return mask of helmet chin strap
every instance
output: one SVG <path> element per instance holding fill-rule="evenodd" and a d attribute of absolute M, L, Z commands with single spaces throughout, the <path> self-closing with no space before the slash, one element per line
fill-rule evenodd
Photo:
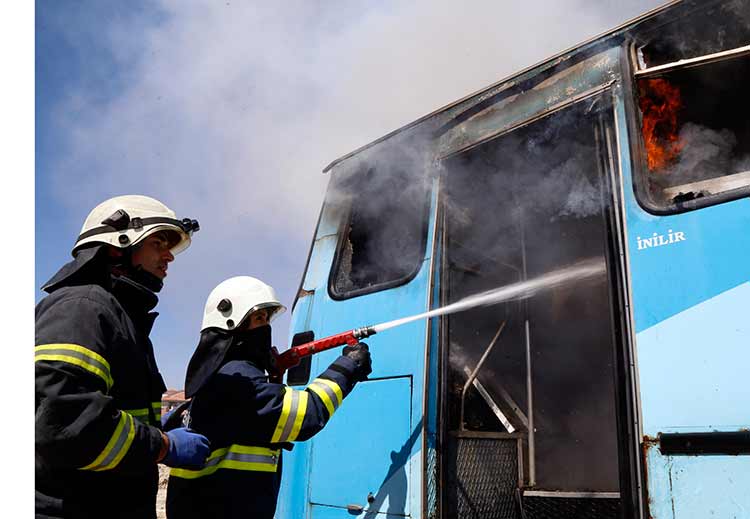
<path fill-rule="evenodd" d="M 144 270 L 141 265 L 135 266 L 132 260 L 133 247 L 128 247 L 122 250 L 123 253 L 121 257 L 117 258 L 113 264 L 113 270 L 115 274 L 126 277 L 130 280 L 142 286 L 152 292 L 156 293 L 160 292 L 163 287 L 163 282 L 161 278 Z"/>

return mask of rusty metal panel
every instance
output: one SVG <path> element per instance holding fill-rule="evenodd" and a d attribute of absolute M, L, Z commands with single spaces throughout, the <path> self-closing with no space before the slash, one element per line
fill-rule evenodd
<path fill-rule="evenodd" d="M 619 48 L 614 47 L 583 60 L 551 76 L 527 91 L 506 98 L 476 114 L 444 134 L 440 139 L 438 147 L 438 156 L 446 157 L 485 141 L 527 121 L 545 114 L 573 99 L 584 96 L 589 92 L 612 82 L 617 76 Z"/>

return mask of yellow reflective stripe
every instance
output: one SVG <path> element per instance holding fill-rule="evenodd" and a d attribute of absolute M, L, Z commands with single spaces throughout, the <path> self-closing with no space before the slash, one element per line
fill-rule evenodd
<path fill-rule="evenodd" d="M 336 395 L 337 401 L 336 407 L 340 406 L 343 400 L 343 393 L 341 388 L 338 384 L 331 380 L 320 378 L 318 378 L 313 381 L 315 382 L 322 383 L 326 385 L 332 389 Z"/>
<path fill-rule="evenodd" d="M 85 347 L 73 344 L 48 344 L 35 347 L 35 362 L 45 360 L 66 362 L 81 367 L 103 379 L 108 392 L 113 383 L 108 362 L 100 355 Z"/>
<path fill-rule="evenodd" d="M 61 349 L 66 349 L 84 354 L 85 355 L 104 365 L 108 372 L 110 368 L 108 361 L 103 357 L 97 353 L 89 349 L 79 345 L 73 344 L 61 343 L 59 344 L 48 344 L 36 346 L 34 351 L 41 351 Z"/>
<path fill-rule="evenodd" d="M 212 474 L 221 468 L 247 471 L 276 472 L 278 463 L 279 451 L 264 447 L 258 447 L 233 444 L 229 447 L 218 449 L 211 453 L 207 459 L 203 468 L 196 470 L 177 468 L 171 468 L 170 475 L 186 479 L 193 479 Z"/>
<path fill-rule="evenodd" d="M 286 386 L 283 400 L 282 411 L 272 436 L 271 442 L 276 443 L 280 441 L 280 438 L 284 430 L 290 414 L 292 403 L 292 390 Z"/>
<path fill-rule="evenodd" d="M 144 422 L 148 422 L 150 412 L 150 408 L 141 408 L 137 409 L 128 409 L 123 411 L 131 415 L 140 421 Z M 152 402 L 151 408 L 154 410 L 155 419 L 160 422 L 161 418 L 161 402 Z"/>
<path fill-rule="evenodd" d="M 309 394 L 303 391 L 298 391 L 299 399 L 295 420 L 290 433 L 284 441 L 295 441 L 299 434 L 306 412 Z"/>
<path fill-rule="evenodd" d="M 147 424 L 150 422 L 149 417 L 149 409 L 145 408 L 140 409 L 130 409 L 122 411 L 129 414 L 141 422 Z"/>
<path fill-rule="evenodd" d="M 116 467 L 129 449 L 135 435 L 135 425 L 133 417 L 126 413 L 121 411 L 119 421 L 110 439 L 105 447 L 93 462 L 79 470 L 88 470 L 99 471 L 112 469 Z"/>
<path fill-rule="evenodd" d="M 335 410 L 334 405 L 329 395 L 321 388 L 316 386 L 315 381 L 309 385 L 307 389 L 315 393 L 321 400 L 325 406 L 328 411 L 329 418 L 333 415 Z"/>
<path fill-rule="evenodd" d="M 124 445 L 120 449 L 118 453 L 115 458 L 111 464 L 99 470 L 105 470 L 114 468 L 118 465 L 129 449 L 134 439 L 136 426 L 135 427 L 134 419 L 125 413 L 128 418 L 129 423 L 130 421 L 130 428 Z"/>
<path fill-rule="evenodd" d="M 152 402 L 152 407 L 154 411 L 156 419 L 159 421 L 161 420 L 162 409 L 162 405 L 161 401 L 157 401 L 159 402 Z"/>

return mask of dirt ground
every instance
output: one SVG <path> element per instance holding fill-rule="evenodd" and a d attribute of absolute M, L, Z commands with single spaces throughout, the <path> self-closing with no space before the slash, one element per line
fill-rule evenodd
<path fill-rule="evenodd" d="M 157 519 L 166 519 L 165 505 L 166 499 L 166 494 L 169 471 L 169 467 L 159 464 L 159 485 L 156 505 Z"/>

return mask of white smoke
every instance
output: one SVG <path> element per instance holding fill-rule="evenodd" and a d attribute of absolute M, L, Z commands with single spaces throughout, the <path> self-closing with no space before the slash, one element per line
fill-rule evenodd
<path fill-rule="evenodd" d="M 292 305 L 327 180 L 319 171 L 332 160 L 450 102 L 598 34 L 660 4 L 661 0 L 520 2 L 482 0 L 468 5 L 433 1 L 365 3 L 335 2 L 191 2 L 163 0 L 151 3 L 148 10 L 130 9 L 125 16 L 110 16 L 103 4 L 82 2 L 53 10 L 55 2 L 37 7 L 42 16 L 54 10 L 58 17 L 44 20 L 63 33 L 74 52 L 92 60 L 84 79 L 68 91 L 53 111 L 59 145 L 50 169 L 38 171 L 38 182 L 51 183 L 64 213 L 53 216 L 73 237 L 90 208 L 110 196 L 132 192 L 159 197 L 180 214 L 200 219 L 203 228 L 191 248 L 174 263 L 163 294 L 154 342 L 169 385 L 180 387 L 185 365 L 195 345 L 205 296 L 221 280 L 240 273 L 258 276 L 276 287 L 286 305 Z M 37 255 L 66 262 L 69 251 L 41 236 Z M 288 313 L 275 326 L 277 344 L 284 344 Z M 39 70 L 38 80 L 44 82 L 46 70 Z"/>
<path fill-rule="evenodd" d="M 689 121 L 681 127 L 678 140 L 681 147 L 677 162 L 658 175 L 660 179 L 672 185 L 678 185 L 708 179 L 746 170 L 750 156 L 736 156 L 735 151 L 738 141 L 734 133 L 728 129 L 715 130 Z"/>

